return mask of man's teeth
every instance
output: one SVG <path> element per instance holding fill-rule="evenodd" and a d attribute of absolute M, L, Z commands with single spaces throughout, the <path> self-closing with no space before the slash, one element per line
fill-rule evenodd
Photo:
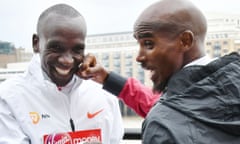
<path fill-rule="evenodd" d="M 151 76 L 155 75 L 156 71 L 152 70 L 151 69 L 150 74 Z"/>
<path fill-rule="evenodd" d="M 67 75 L 70 71 L 70 69 L 67 70 L 61 69 L 57 67 L 56 66 L 56 70 L 59 74 L 63 75 Z"/>
<path fill-rule="evenodd" d="M 151 69 L 150 72 L 153 76 L 154 72 L 153 69 L 152 71 Z"/>

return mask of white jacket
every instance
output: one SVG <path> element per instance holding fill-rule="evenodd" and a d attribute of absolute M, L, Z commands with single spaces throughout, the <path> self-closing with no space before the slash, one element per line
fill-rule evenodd
<path fill-rule="evenodd" d="M 103 144 L 119 144 L 123 135 L 123 128 L 121 115 L 117 99 L 109 93 L 101 89 L 101 85 L 89 80 L 88 81 L 82 80 L 78 77 L 74 75 L 73 82 L 74 80 L 73 87 L 67 88 L 70 93 L 69 95 L 64 94 L 63 92 L 59 91 L 55 84 L 54 84 L 48 80 L 44 79 L 40 65 L 39 55 L 35 55 L 30 63 L 29 67 L 23 75 L 4 81 L 0 86 L 0 144 L 43 144 L 43 135 L 47 134 L 72 131 L 70 124 L 70 118 L 73 119 L 76 131 L 88 129 L 100 128 L 102 133 L 102 138 Z M 88 118 L 87 113 L 95 113 L 101 111 L 94 118 Z"/>

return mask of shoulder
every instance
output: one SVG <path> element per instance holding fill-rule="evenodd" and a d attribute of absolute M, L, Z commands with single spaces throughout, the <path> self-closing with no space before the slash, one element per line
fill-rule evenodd
<path fill-rule="evenodd" d="M 19 86 L 20 88 L 22 84 L 23 86 L 24 80 L 22 77 L 23 76 L 15 76 L 17 77 L 13 77 L 8 79 L 4 81 L 0 84 L 0 91 L 1 95 L 3 93 L 13 92 L 19 89 Z"/>
<path fill-rule="evenodd" d="M 22 94 L 23 96 L 23 93 L 27 92 L 33 85 L 31 81 L 25 76 L 27 75 L 21 74 L 19 75 L 17 75 L 6 80 L 1 83 L 0 84 L 0 98 L 9 98 L 14 96 L 21 97 Z"/>

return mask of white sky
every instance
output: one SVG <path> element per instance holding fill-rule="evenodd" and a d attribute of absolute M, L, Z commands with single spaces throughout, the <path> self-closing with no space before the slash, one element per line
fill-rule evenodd
<path fill-rule="evenodd" d="M 134 22 L 140 13 L 148 6 L 158 0 L 0 0 L 0 41 L 6 41 L 11 42 L 17 47 L 23 47 L 31 50 L 31 40 L 32 34 L 36 32 L 36 25 L 38 17 L 43 10 L 54 4 L 59 3 L 66 3 L 78 9 L 81 14 L 85 17 L 87 24 L 88 30 L 88 34 L 99 34 L 106 33 L 119 32 L 132 31 L 132 29 Z M 222 12 L 240 14 L 240 0 L 191 0 L 204 12 Z"/>

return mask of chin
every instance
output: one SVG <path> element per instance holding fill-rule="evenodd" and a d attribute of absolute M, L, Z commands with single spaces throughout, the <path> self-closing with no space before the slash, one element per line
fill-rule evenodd
<path fill-rule="evenodd" d="M 153 90 L 154 93 L 160 93 L 161 91 L 158 85 L 154 85 L 152 90 Z"/>
<path fill-rule="evenodd" d="M 166 86 L 166 82 L 161 82 L 159 83 L 154 83 L 153 88 L 153 92 L 156 93 L 160 93 L 164 90 Z"/>
<path fill-rule="evenodd" d="M 59 76 L 55 76 L 53 81 L 54 81 L 57 86 L 64 86 L 68 84 L 72 77 L 68 76 L 61 76 L 57 75 Z"/>

